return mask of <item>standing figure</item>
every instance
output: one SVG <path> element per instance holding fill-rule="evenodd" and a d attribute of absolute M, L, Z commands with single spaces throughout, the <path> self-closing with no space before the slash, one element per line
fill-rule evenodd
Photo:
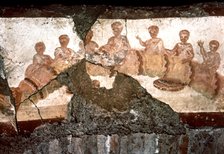
<path fill-rule="evenodd" d="M 164 55 L 165 51 L 162 39 L 158 38 L 157 36 L 159 32 L 159 27 L 155 25 L 153 25 L 148 28 L 148 30 L 151 37 L 151 38 L 145 41 L 145 42 L 138 36 L 135 37 L 139 40 L 139 43 L 146 48 L 144 50 L 143 52 L 140 52 L 142 56 L 143 64 L 143 74 L 151 76 L 151 77 L 158 76 L 162 77 L 164 74 L 166 70 L 165 64 L 166 64 L 165 56 Z"/>
<path fill-rule="evenodd" d="M 181 30 L 179 33 L 180 41 L 182 42 L 177 43 L 173 49 L 168 52 L 168 66 L 167 71 L 164 77 L 165 78 L 174 82 L 180 83 L 185 85 L 189 84 L 191 80 L 190 78 L 192 74 L 191 67 L 191 60 L 193 59 L 194 55 L 193 48 L 191 44 L 187 42 L 189 38 L 190 34 L 191 33 L 187 30 Z"/>
<path fill-rule="evenodd" d="M 200 92 L 205 95 L 209 97 L 213 97 L 216 93 L 217 85 L 217 71 L 219 67 L 221 62 L 221 58 L 219 53 L 217 51 L 219 47 L 219 42 L 216 40 L 211 40 L 209 43 L 209 47 L 210 51 L 208 52 L 206 52 L 203 46 L 204 42 L 200 41 L 198 41 L 198 45 L 200 48 L 200 52 L 203 59 L 203 61 L 201 64 L 194 62 L 193 65 L 193 69 L 194 75 L 192 76 L 192 80 L 191 85 L 195 90 Z"/>
<path fill-rule="evenodd" d="M 78 62 L 80 56 L 71 49 L 67 47 L 70 39 L 67 34 L 64 34 L 59 37 L 59 41 L 61 46 L 56 48 L 54 54 L 55 58 L 53 63 L 52 65 L 56 71 L 58 73 L 59 73 L 69 67 Z"/>

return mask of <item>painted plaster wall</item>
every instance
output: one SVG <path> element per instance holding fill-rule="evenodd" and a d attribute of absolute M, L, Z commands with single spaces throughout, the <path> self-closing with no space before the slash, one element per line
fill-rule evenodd
<path fill-rule="evenodd" d="M 20 81 L 24 79 L 25 68 L 26 69 L 28 65 L 32 63 L 33 56 L 36 54 L 34 47 L 37 42 L 42 41 L 46 44 L 46 50 L 45 54 L 47 54 L 54 58 L 54 54 L 55 48 L 60 46 L 59 42 L 58 37 L 63 34 L 67 34 L 70 38 L 70 42 L 68 46 L 74 50 L 74 51 L 78 51 L 79 47 L 79 43 L 80 39 L 79 38 L 74 30 L 74 21 L 70 18 L 41 18 L 0 18 L 1 28 L 1 37 L 0 39 L 1 47 L 5 49 L 7 53 L 7 58 L 5 59 L 11 60 L 8 65 L 9 68 L 14 69 L 8 73 L 8 79 L 10 87 L 17 87 Z"/>
<path fill-rule="evenodd" d="M 186 29 L 190 31 L 190 36 L 188 42 L 192 44 L 194 51 L 194 56 L 193 60 L 202 63 L 202 57 L 200 53 L 200 49 L 197 43 L 200 40 L 204 41 L 204 46 L 206 51 L 209 51 L 209 41 L 214 40 L 218 40 L 220 44 L 218 51 L 221 57 L 221 63 L 217 72 L 223 75 L 224 71 L 223 67 L 224 63 L 223 59 L 224 55 L 223 54 L 224 49 L 223 43 L 224 41 L 223 36 L 224 32 L 223 27 L 224 17 L 211 17 L 202 17 L 186 18 L 182 17 L 176 18 L 160 18 L 138 19 L 98 19 L 92 27 L 93 33 L 93 41 L 97 42 L 99 46 L 107 44 L 108 39 L 113 35 L 111 27 L 111 24 L 116 21 L 120 21 L 124 27 L 121 34 L 127 36 L 132 49 L 142 50 L 144 49 L 136 38 L 137 35 L 141 37 L 143 41 L 150 39 L 150 36 L 148 31 L 148 27 L 152 25 L 157 25 L 159 28 L 159 32 L 158 37 L 162 39 L 164 44 L 164 47 L 168 49 L 173 49 L 176 43 L 180 42 L 179 35 L 180 30 Z M 149 93 L 156 98 L 165 102 L 171 106 L 175 111 L 180 112 L 209 112 L 220 111 L 216 104 L 217 100 L 207 98 L 200 93 L 188 86 L 186 86 L 183 90 L 175 92 L 163 91 L 158 89 L 153 86 L 153 81 L 159 78 L 157 77 L 150 77 L 146 75 L 130 75 L 139 81 L 143 87 L 145 87 Z M 106 86 L 103 81 L 102 77 L 98 77 L 102 84 L 102 85 Z M 108 77 L 104 79 L 105 81 Z M 94 79 L 97 79 L 95 76 Z"/>
<path fill-rule="evenodd" d="M 34 46 L 36 42 L 43 41 L 46 45 L 46 50 L 45 54 L 47 54 L 54 58 L 54 54 L 55 48 L 60 46 L 58 38 L 61 34 L 68 34 L 70 38 L 70 42 L 68 46 L 76 52 L 80 49 L 79 44 L 80 40 L 75 31 L 75 26 L 72 18 L 1 18 L 0 20 L 2 25 L 0 42 L 6 56 L 5 60 L 7 76 L 10 87 L 16 87 L 24 77 L 25 70 L 28 65 L 32 63 L 32 59 L 35 52 Z M 135 36 L 139 35 L 144 41 L 150 38 L 148 31 L 148 27 L 151 25 L 156 25 L 160 28 L 158 36 L 163 40 L 165 48 L 172 49 L 177 42 L 179 42 L 179 30 L 186 29 L 190 31 L 190 37 L 188 42 L 193 45 L 194 53 L 194 60 L 200 63 L 202 60 L 197 43 L 198 40 L 203 40 L 204 42 L 205 49 L 208 50 L 208 45 L 209 41 L 215 39 L 221 43 L 218 51 L 222 57 L 224 56 L 223 35 L 224 31 L 222 27 L 224 21 L 224 17 L 201 17 L 199 18 L 195 17 L 193 18 L 157 18 L 128 20 L 120 19 L 98 19 L 92 27 L 93 33 L 93 41 L 98 43 L 99 47 L 107 43 L 108 39 L 113 35 L 111 28 L 111 24 L 116 21 L 120 21 L 124 27 L 122 34 L 123 35 L 127 36 L 130 44 L 133 49 L 142 50 L 143 48 L 139 43 Z M 157 77 L 151 77 L 144 75 L 131 75 L 139 81 L 142 86 L 146 88 L 148 92 L 152 94 L 152 96 L 161 100 L 167 103 L 177 112 L 210 112 L 218 110 L 214 99 L 209 99 L 204 96 L 190 87 L 186 86 L 183 90 L 175 92 L 163 91 L 158 89 L 153 86 L 153 81 L 159 78 Z M 101 87 L 112 88 L 114 77 L 104 76 L 91 76 L 92 80 L 96 79 L 101 82 Z M 218 72 L 223 75 L 224 68 L 223 70 L 224 61 L 222 59 Z"/>

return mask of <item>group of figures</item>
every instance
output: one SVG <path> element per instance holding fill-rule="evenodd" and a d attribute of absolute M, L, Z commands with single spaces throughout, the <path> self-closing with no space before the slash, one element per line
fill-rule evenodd
<path fill-rule="evenodd" d="M 44 54 L 46 48 L 44 42 L 37 42 L 35 45 L 36 54 L 33 57 L 33 62 L 26 68 L 25 73 L 25 78 L 19 83 L 18 87 L 14 88 L 15 87 L 11 88 L 16 102 L 17 106 L 24 100 L 29 96 L 36 91 L 40 89 L 44 86 L 58 74 L 67 68 L 78 62 L 79 60 L 83 58 L 81 55 L 75 52 L 71 49 L 67 47 L 70 39 L 69 39 L 68 35 L 64 34 L 59 37 L 59 41 L 61 46 L 56 48 L 54 54 L 55 58 L 54 59 L 52 58 L 48 55 Z"/>
<path fill-rule="evenodd" d="M 152 77 L 158 77 L 160 78 L 154 81 L 154 86 L 163 90 L 175 91 L 183 89 L 186 85 L 190 86 L 199 92 L 209 97 L 214 97 L 217 93 L 217 83 L 218 77 L 217 73 L 221 60 L 220 54 L 217 51 L 219 47 L 219 43 L 216 39 L 209 42 L 209 47 L 210 51 L 205 51 L 204 46 L 204 42 L 200 40 L 197 42 L 200 49 L 200 53 L 203 59 L 202 63 L 193 60 L 194 56 L 194 50 L 192 44 L 187 42 L 190 36 L 190 32 L 185 29 L 181 30 L 179 33 L 180 42 L 176 43 L 173 49 L 169 49 L 165 48 L 162 39 L 157 37 L 159 32 L 159 27 L 155 25 L 149 26 L 148 31 L 151 37 L 148 40 L 144 41 L 138 36 L 135 37 L 144 48 L 143 50 L 132 49 L 127 37 L 121 34 L 123 27 L 121 22 L 118 21 L 111 24 L 111 26 L 114 36 L 109 38 L 107 44 L 100 47 L 97 43 L 91 40 L 93 36 L 93 32 L 91 30 L 87 35 L 85 43 L 86 59 L 93 62 L 87 65 L 87 70 L 90 75 L 107 75 L 112 72 L 116 71 L 130 75 L 146 75 Z M 111 68 L 109 73 L 107 69 L 101 69 L 104 68 L 92 64 L 92 63 L 102 64 L 102 66 Z"/>
<path fill-rule="evenodd" d="M 56 48 L 54 54 L 55 58 L 53 59 L 48 55 L 44 55 L 45 49 L 45 44 L 41 42 L 36 43 L 35 47 L 36 53 L 33 57 L 33 63 L 28 66 L 25 72 L 25 79 L 21 81 L 18 87 L 12 89 L 17 105 L 25 99 L 31 94 L 45 85 L 58 74 L 65 69 L 76 63 L 81 59 L 85 57 L 88 62 L 86 64 L 86 68 L 88 73 L 93 76 L 113 76 L 115 72 L 119 72 L 130 75 L 146 75 L 152 77 L 158 77 L 160 78 L 154 81 L 154 86 L 162 90 L 176 91 L 183 89 L 186 85 L 190 86 L 196 90 L 209 97 L 214 97 L 217 93 L 217 83 L 218 77 L 217 73 L 221 60 L 219 53 L 217 51 L 219 47 L 219 42 L 216 40 L 211 40 L 209 44 L 210 51 L 205 51 L 202 41 L 198 40 L 198 44 L 203 61 L 202 63 L 192 60 L 194 57 L 194 52 L 192 44 L 187 42 L 191 33 L 186 29 L 179 31 L 180 42 L 176 43 L 173 49 L 169 49 L 165 48 L 162 39 L 157 37 L 159 32 L 159 27 L 155 25 L 149 26 L 148 31 L 151 37 L 148 40 L 144 41 L 138 36 L 135 37 L 144 48 L 145 49 L 139 50 L 131 48 L 127 36 L 121 35 L 123 28 L 122 22 L 116 21 L 110 25 L 114 36 L 110 37 L 105 45 L 99 46 L 96 42 L 92 40 L 93 36 L 93 32 L 91 29 L 87 34 L 84 42 L 80 42 L 80 50 L 76 52 L 67 47 L 69 42 L 69 38 L 66 34 L 59 37 L 60 47 Z"/>

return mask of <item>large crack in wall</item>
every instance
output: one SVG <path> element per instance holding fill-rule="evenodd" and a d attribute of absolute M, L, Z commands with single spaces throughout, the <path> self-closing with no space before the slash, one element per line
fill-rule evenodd
<path fill-rule="evenodd" d="M 75 6 L 68 7 L 64 6 L 55 6 L 39 8 L 24 8 L 22 11 L 17 9 L 5 8 L 1 12 L 3 16 L 19 16 L 17 15 L 24 16 L 34 17 L 43 16 L 52 16 L 59 17 L 67 15 L 73 18 L 74 24 L 74 29 L 77 33 L 79 37 L 83 40 L 93 24 L 99 18 L 109 18 L 113 19 L 117 18 L 122 19 L 133 19 L 153 17 L 161 17 L 165 15 L 168 17 L 176 16 L 183 17 L 207 16 L 209 14 L 208 5 L 199 4 L 195 6 L 186 6 L 175 8 L 171 8 L 167 7 L 161 8 L 165 11 L 156 12 L 157 8 L 130 8 L 123 9 L 122 7 L 117 7 L 95 6 L 81 6 L 83 7 Z M 9 11 L 16 10 L 21 12 L 21 14 L 16 14 Z M 219 5 L 211 4 L 212 7 L 217 7 L 222 6 L 222 3 L 217 4 Z M 140 12 L 148 12 L 148 14 L 142 13 Z M 213 15 L 215 15 L 213 11 Z M 127 28 L 125 24 L 126 30 Z M 170 14 L 166 13 L 169 12 Z"/>
<path fill-rule="evenodd" d="M 116 75 L 113 88 L 108 90 L 104 88 L 95 88 L 85 68 L 86 60 L 83 59 L 81 62 L 75 65 L 58 75 L 56 79 L 51 82 L 44 88 L 57 90 L 61 85 L 67 85 L 74 95 L 70 103 L 70 109 L 68 115 L 68 120 L 65 120 L 57 124 L 46 124 L 41 126 L 34 131 L 28 139 L 28 140 L 20 137 L 16 137 L 10 141 L 14 148 L 12 149 L 19 153 L 27 149 L 34 149 L 34 144 L 30 143 L 31 140 L 35 139 L 35 144 L 40 144 L 46 142 L 51 142 L 54 137 L 61 138 L 68 135 L 80 137 L 85 137 L 82 135 L 104 135 L 117 134 L 120 136 L 136 133 L 145 133 L 149 134 L 153 133 L 175 135 L 180 135 L 185 133 L 185 128 L 180 123 L 178 114 L 173 111 L 169 106 L 157 100 L 152 98 L 150 94 L 147 94 L 146 90 L 140 86 L 140 84 L 133 78 L 124 74 L 119 73 Z M 13 142 L 19 139 L 21 144 L 14 145 Z M 42 89 L 31 96 L 36 95 L 44 89 Z M 67 145 L 68 139 L 62 143 Z M 2 151 L 5 147 L 1 147 Z"/>
<path fill-rule="evenodd" d="M 16 153 L 27 153 L 43 151 L 52 152 L 70 153 L 74 152 L 77 147 L 73 147 L 70 143 L 81 144 L 87 142 L 84 152 L 89 152 L 92 145 L 114 141 L 118 145 L 118 139 L 120 145 L 126 142 L 134 142 L 136 138 L 144 140 L 144 145 L 141 141 L 142 146 L 146 146 L 147 139 L 151 138 L 154 145 L 159 140 L 165 144 L 172 143 L 169 148 L 173 150 L 178 149 L 178 145 L 175 140 L 181 141 L 180 136 L 186 133 L 185 127 L 180 122 L 178 114 L 173 111 L 169 106 L 155 99 L 133 78 L 119 72 L 115 77 L 112 89 L 95 87 L 93 82 L 86 71 L 86 61 L 84 60 L 63 72 L 41 89 L 29 96 L 32 101 L 40 97 L 44 90 L 51 93 L 64 85 L 68 87 L 73 96 L 69 104 L 68 119 L 61 122 L 52 124 L 44 124 L 36 129 L 28 138 L 17 136 L 13 138 L 2 135 L 1 142 L 3 145 L 0 149 L 3 152 L 7 151 L 9 145 L 14 148 L 9 151 Z M 104 6 L 98 7 L 89 7 L 83 6 L 81 10 L 79 7 L 71 7 L 69 10 L 65 7 L 60 7 L 62 11 L 55 16 L 64 16 L 67 12 L 71 12 L 67 15 L 72 16 L 75 26 L 75 30 L 80 38 L 83 40 L 93 24 L 98 17 L 117 18 L 143 18 L 138 16 L 140 9 L 131 13 L 133 9 L 125 12 L 120 8 L 108 8 Z M 189 17 L 204 16 L 210 14 L 203 9 L 199 9 L 195 6 L 185 10 L 181 8 L 179 12 L 172 13 L 172 10 L 169 16 L 185 16 Z M 47 9 L 40 11 L 34 11 L 28 8 L 23 15 L 26 16 L 28 11 L 30 16 L 51 16 L 52 12 Z M 166 11 L 160 14 L 154 11 L 147 14 L 143 17 L 155 17 L 162 16 L 167 13 Z M 10 10 L 4 9 L 1 14 L 12 16 L 16 14 L 9 14 Z M 97 150 L 95 148 L 95 153 L 100 151 L 100 144 Z M 108 151 L 108 148 L 102 148 L 103 150 Z M 156 136 L 152 133 L 161 134 Z M 13 99 L 11 93 L 9 98 Z M 151 151 L 156 152 L 156 148 Z M 170 10 L 165 7 L 164 10 Z M 128 150 L 132 149 L 130 145 Z M 6 88 L 10 89 L 7 84 Z M 40 118 L 43 116 L 39 113 Z M 2 83 L 6 83 L 5 79 Z M 114 150 L 114 153 L 119 153 Z M 202 6 L 205 8 L 208 6 Z M 76 11 L 72 10 L 76 8 Z M 110 146 L 114 145 L 110 143 Z M 128 140 L 123 138 L 128 138 Z"/>

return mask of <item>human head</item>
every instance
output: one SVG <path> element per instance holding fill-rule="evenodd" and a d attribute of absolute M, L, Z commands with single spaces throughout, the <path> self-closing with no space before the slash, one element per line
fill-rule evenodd
<path fill-rule="evenodd" d="M 149 25 L 148 30 L 149 32 L 151 37 L 154 38 L 156 38 L 159 32 L 159 30 L 158 26 L 154 25 L 150 26 Z"/>
<path fill-rule="evenodd" d="M 219 42 L 216 40 L 211 40 L 209 43 L 209 47 L 210 51 L 215 51 L 213 52 L 217 51 L 218 47 L 219 49 Z"/>
<path fill-rule="evenodd" d="M 62 47 L 67 47 L 68 44 L 70 39 L 69 38 L 67 34 L 64 34 L 59 36 L 59 41 Z"/>
<path fill-rule="evenodd" d="M 179 33 L 180 38 L 181 42 L 186 43 L 189 38 L 190 34 L 190 32 L 189 31 L 185 29 L 186 30 L 181 30 Z"/>
<path fill-rule="evenodd" d="M 121 22 L 117 21 L 113 23 L 112 22 L 111 27 L 113 31 L 114 36 L 119 36 L 121 33 L 123 29 L 123 26 Z"/>
<path fill-rule="evenodd" d="M 35 49 L 37 53 L 42 54 L 43 54 L 46 48 L 44 43 L 42 42 L 37 42 L 35 45 Z"/>

